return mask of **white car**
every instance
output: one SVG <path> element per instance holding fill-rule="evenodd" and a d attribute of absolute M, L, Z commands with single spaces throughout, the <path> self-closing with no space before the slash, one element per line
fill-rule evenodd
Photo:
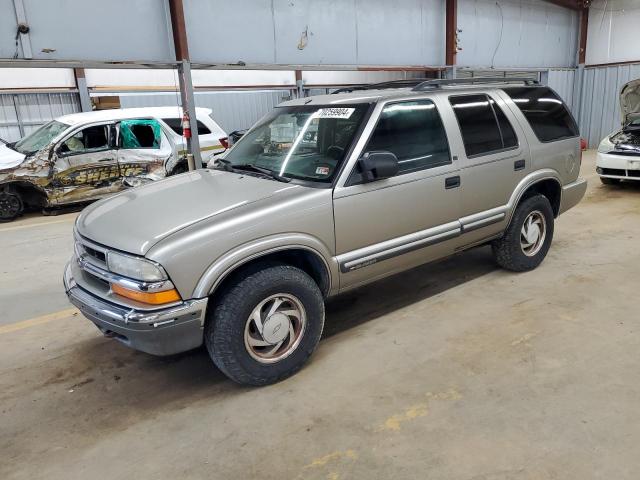
<path fill-rule="evenodd" d="M 182 113 L 179 107 L 163 107 L 120 109 L 71 114 L 59 117 L 44 125 L 19 141 L 0 145 L 0 221 L 9 221 L 19 216 L 27 208 L 49 208 L 94 200 L 130 187 L 187 171 L 186 152 L 186 140 L 182 135 Z M 210 109 L 196 108 L 196 121 L 192 121 L 193 134 L 198 134 L 203 162 L 207 162 L 217 153 L 224 151 L 228 146 L 226 134 L 212 118 Z"/>
<path fill-rule="evenodd" d="M 609 185 L 617 184 L 622 180 L 640 180 L 640 78 L 626 83 L 621 90 L 620 97 L 620 103 L 622 119 L 622 128 L 614 132 L 603 139 L 598 148 L 596 166 L 596 171 L 603 183 Z"/>

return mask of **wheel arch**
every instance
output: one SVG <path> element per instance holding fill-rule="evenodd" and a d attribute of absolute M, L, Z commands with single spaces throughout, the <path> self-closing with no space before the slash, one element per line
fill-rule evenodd
<path fill-rule="evenodd" d="M 555 218 L 559 216 L 562 193 L 562 183 L 557 173 L 553 170 L 549 169 L 545 169 L 534 173 L 524 178 L 518 185 L 514 191 L 509 203 L 509 216 L 507 226 L 511 221 L 516 209 L 521 202 L 532 195 L 541 194 L 548 198 L 552 208 Z"/>
<path fill-rule="evenodd" d="M 285 239 L 277 238 L 264 239 L 260 241 L 239 247 L 221 257 L 210 265 L 200 279 L 193 292 L 193 298 L 200 298 L 214 295 L 225 284 L 239 274 L 259 264 L 270 263 L 276 263 L 293 265 L 304 271 L 312 277 L 321 290 L 324 297 L 331 295 L 337 290 L 338 268 L 336 263 L 326 248 L 320 241 L 301 234 L 293 234 Z M 294 238 L 301 241 L 295 242 L 279 243 L 285 240 L 290 240 Z"/>
<path fill-rule="evenodd" d="M 24 204 L 33 207 L 46 207 L 49 203 L 47 192 L 41 187 L 27 181 L 21 180 L 10 180 L 0 184 L 0 191 L 9 191 L 19 194 Z"/>

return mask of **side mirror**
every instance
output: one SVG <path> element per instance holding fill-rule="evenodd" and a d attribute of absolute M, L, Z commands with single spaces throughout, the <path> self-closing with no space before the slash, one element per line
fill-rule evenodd
<path fill-rule="evenodd" d="M 364 154 L 359 160 L 359 162 L 364 182 L 369 182 L 394 177 L 399 171 L 399 164 L 396 155 L 391 152 L 385 151 L 372 151 Z"/>

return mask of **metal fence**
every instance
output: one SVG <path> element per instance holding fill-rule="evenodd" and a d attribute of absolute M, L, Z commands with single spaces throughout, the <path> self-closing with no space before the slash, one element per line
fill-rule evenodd
<path fill-rule="evenodd" d="M 9 142 L 15 141 L 37 129 L 38 127 L 59 116 L 81 111 L 78 92 L 52 92 L 50 93 L 0 93 L 0 138 Z"/>

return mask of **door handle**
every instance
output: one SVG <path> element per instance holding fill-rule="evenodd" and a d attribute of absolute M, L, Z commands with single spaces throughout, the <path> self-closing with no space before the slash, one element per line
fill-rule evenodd
<path fill-rule="evenodd" d="M 454 177 L 449 177 L 445 179 L 445 189 L 450 189 L 459 187 L 461 185 L 461 181 L 460 176 L 452 176 Z"/>
<path fill-rule="evenodd" d="M 526 164 L 524 159 L 520 159 L 522 160 L 516 160 L 514 163 L 514 170 L 517 171 L 525 169 Z"/>
<path fill-rule="evenodd" d="M 114 161 L 113 160 L 112 158 L 103 158 L 98 160 L 100 162 Z"/>

